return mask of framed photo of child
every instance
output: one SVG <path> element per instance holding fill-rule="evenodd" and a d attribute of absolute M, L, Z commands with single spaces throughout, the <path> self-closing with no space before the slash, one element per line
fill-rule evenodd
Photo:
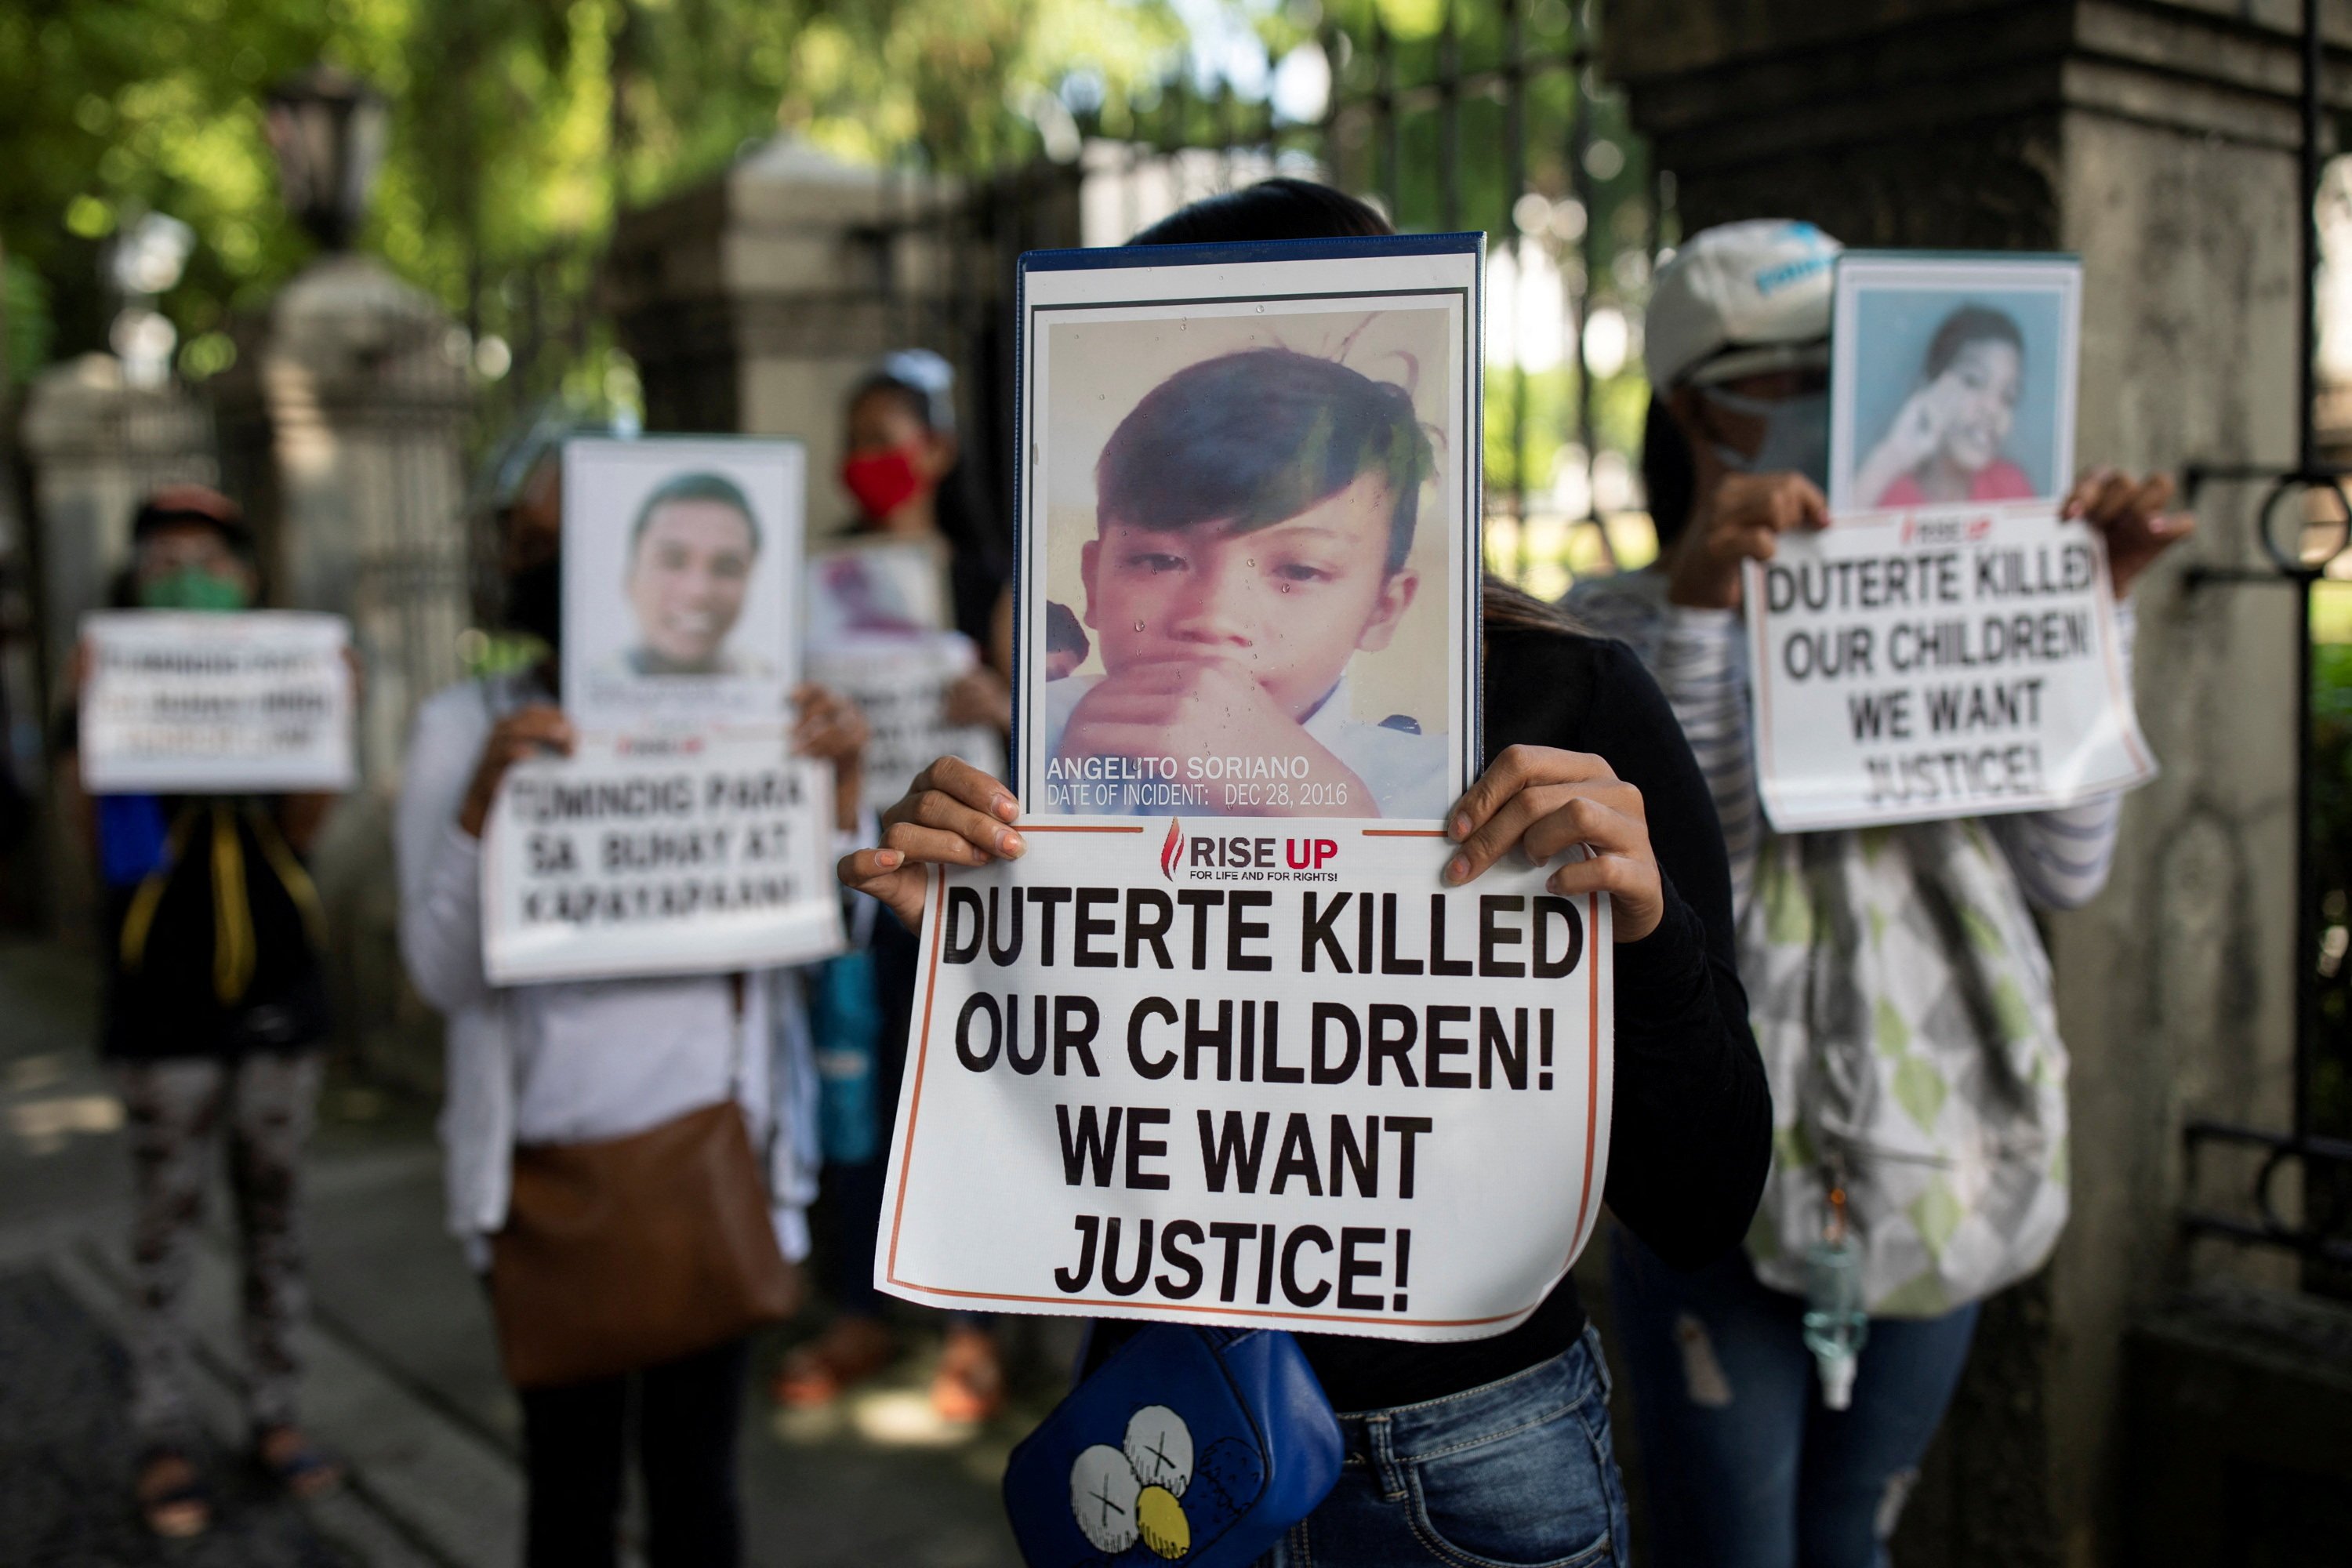
<path fill-rule="evenodd" d="M 1122 251 L 1040 252 L 1023 258 L 1021 289 L 1023 466 L 1018 479 L 1015 780 L 1031 812 L 1051 815 L 1441 818 L 1475 773 L 1477 759 L 1481 236 L 1457 235 Z"/>
<path fill-rule="evenodd" d="M 797 680 L 804 493 L 803 448 L 789 440 L 714 437 L 573 440 L 563 447 L 563 706 L 590 731 L 672 731 L 719 726 L 777 726 L 789 721 L 788 694 Z"/>
<path fill-rule="evenodd" d="M 1838 258 L 1832 329 L 1830 505 L 1833 513 L 2029 501 L 2059 502 L 2072 481 L 2080 312 L 2081 263 L 2069 256 L 1849 251 Z"/>

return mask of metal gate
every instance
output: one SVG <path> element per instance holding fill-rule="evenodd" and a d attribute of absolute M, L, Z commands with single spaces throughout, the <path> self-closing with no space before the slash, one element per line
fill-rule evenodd
<path fill-rule="evenodd" d="M 1009 153 L 992 166 L 953 170 L 910 148 L 898 177 L 904 206 L 879 257 L 938 256 L 950 272 L 945 289 L 905 290 L 908 341 L 934 344 L 966 367 L 972 457 L 1010 450 L 1013 363 L 1004 329 L 1015 259 L 1028 247 L 1116 243 L 1182 203 L 1283 172 L 1323 179 L 1371 200 L 1408 232 L 1483 228 L 1489 236 L 1486 474 L 1487 556 L 1491 568 L 1549 598 L 1578 574 L 1640 564 L 1655 550 L 1640 491 L 1637 458 L 1648 390 L 1640 370 L 1640 322 L 1655 262 L 1675 237 L 1672 177 L 1654 171 L 1618 100 L 1597 79 L 1591 0 L 1438 0 L 1416 31 L 1391 26 L 1388 8 L 1355 6 L 1360 21 L 1324 20 L 1302 64 L 1328 79 L 1318 116 L 1286 119 L 1270 95 L 1244 98 L 1225 79 L 1205 92 L 1183 71 L 1118 105 L 1076 92 L 1024 106 L 990 142 Z M 1009 477 L 998 470 L 981 477 L 1009 515 Z"/>

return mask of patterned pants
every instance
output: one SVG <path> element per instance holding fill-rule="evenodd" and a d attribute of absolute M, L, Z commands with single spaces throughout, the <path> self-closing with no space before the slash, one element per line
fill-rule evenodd
<path fill-rule="evenodd" d="M 256 1054 L 234 1062 L 185 1058 L 115 1064 L 116 1083 L 126 1108 L 134 1163 L 136 1309 L 131 1335 L 133 1427 L 143 1443 L 186 1443 L 195 1435 L 189 1402 L 191 1343 L 184 1311 L 217 1134 L 226 1127 L 231 1189 L 237 1213 L 243 1254 L 243 1316 L 248 1415 L 256 1429 L 294 1422 L 299 1366 L 293 1339 L 308 1307 L 296 1208 L 298 1159 L 312 1128 L 321 1074 L 320 1057 L 316 1052 L 289 1056 Z"/>

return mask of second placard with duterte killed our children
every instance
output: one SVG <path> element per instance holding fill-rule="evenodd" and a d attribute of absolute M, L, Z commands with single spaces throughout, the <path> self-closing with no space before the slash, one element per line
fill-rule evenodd
<path fill-rule="evenodd" d="M 1475 234 L 1337 242 L 1312 247 L 1160 247 L 1150 255 L 1048 251 L 1023 258 L 1023 441 L 1015 783 L 1034 815 L 1440 818 L 1475 773 L 1477 756 L 1478 295 L 1483 241 Z"/>

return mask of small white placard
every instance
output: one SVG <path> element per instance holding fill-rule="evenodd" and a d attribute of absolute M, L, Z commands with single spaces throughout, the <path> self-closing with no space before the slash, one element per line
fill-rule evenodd
<path fill-rule="evenodd" d="M 856 701 L 868 721 L 871 734 L 864 754 L 864 801 L 877 813 L 902 798 L 920 769 L 942 755 L 954 755 L 1000 778 L 1004 769 L 1003 745 L 990 727 L 949 723 L 945 710 L 949 689 L 978 666 L 978 652 L 969 639 L 955 632 L 908 636 L 866 637 L 809 648 L 804 660 L 808 678 Z"/>
<path fill-rule="evenodd" d="M 126 611 L 92 614 L 82 622 L 89 665 L 79 704 L 79 752 L 82 785 L 89 794 L 341 792 L 354 783 L 352 674 L 346 657 L 349 626 L 339 616 L 308 612 L 260 611 L 232 614 Z"/>
<path fill-rule="evenodd" d="M 494 984 L 745 970 L 807 962 L 840 952 L 845 942 L 839 895 L 833 875 L 834 795 L 830 763 L 787 757 L 774 739 L 688 739 L 669 749 L 594 751 L 516 763 L 506 774 L 487 830 L 482 866 L 486 971 Z"/>
<path fill-rule="evenodd" d="M 2149 781 L 2157 767 L 2138 727 L 2122 663 L 2103 539 L 2085 523 L 2061 521 L 2049 502 L 1847 515 L 1820 532 L 1783 535 L 1771 563 L 1748 562 L 1744 583 L 1759 795 L 1775 829 L 1790 833 L 2063 807 Z"/>

